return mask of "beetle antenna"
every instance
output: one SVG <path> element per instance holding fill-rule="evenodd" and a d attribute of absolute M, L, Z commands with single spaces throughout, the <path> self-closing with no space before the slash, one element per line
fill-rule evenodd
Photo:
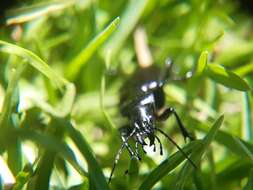
<path fill-rule="evenodd" d="M 169 141 L 177 147 L 177 148 L 185 157 L 191 164 L 196 170 L 197 168 L 197 167 L 194 163 L 183 150 L 181 147 L 180 149 L 180 147 L 173 139 L 168 136 L 165 132 L 158 128 L 153 128 L 163 134 Z"/>
<path fill-rule="evenodd" d="M 161 83 L 165 84 L 163 83 L 167 83 L 168 79 L 171 74 L 171 70 L 173 65 L 173 60 L 171 58 L 167 58 L 165 61 L 165 66 L 163 67 L 165 67 L 162 73 L 161 72 L 160 80 L 164 82 Z"/>
<path fill-rule="evenodd" d="M 118 162 L 121 154 L 122 154 L 124 147 L 125 149 L 125 144 L 123 143 L 121 147 L 118 151 L 116 155 L 112 169 L 110 175 L 108 182 L 109 184 L 111 180 L 115 169 Z"/>
<path fill-rule="evenodd" d="M 172 80 L 175 81 L 185 81 L 193 77 L 193 71 L 189 71 L 184 75 L 186 76 L 178 77 L 173 77 Z"/>

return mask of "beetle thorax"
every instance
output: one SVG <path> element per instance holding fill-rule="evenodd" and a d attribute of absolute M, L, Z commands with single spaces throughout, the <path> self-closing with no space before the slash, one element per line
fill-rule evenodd
<path fill-rule="evenodd" d="M 153 132 L 154 122 L 154 112 L 153 105 L 151 104 L 147 104 L 143 105 L 140 105 L 136 106 L 132 115 L 132 120 L 134 124 L 135 128 L 137 128 L 137 131 L 144 131 L 148 134 Z"/>

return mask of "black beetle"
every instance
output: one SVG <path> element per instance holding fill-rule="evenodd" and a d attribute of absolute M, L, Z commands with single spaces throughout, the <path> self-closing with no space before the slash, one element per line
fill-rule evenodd
<path fill-rule="evenodd" d="M 139 144 L 145 153 L 143 146 L 147 145 L 144 139 L 149 138 L 149 146 L 154 146 L 154 152 L 156 150 L 155 140 L 157 140 L 160 146 L 160 155 L 163 155 L 163 148 L 160 140 L 154 132 L 159 132 L 164 135 L 167 139 L 175 145 L 190 162 L 195 167 L 195 165 L 177 144 L 174 140 L 167 135 L 164 131 L 156 127 L 155 123 L 158 121 L 165 121 L 170 115 L 174 115 L 184 139 L 188 138 L 193 141 L 193 137 L 188 132 L 184 126 L 175 110 L 171 107 L 165 107 L 165 96 L 163 87 L 167 82 L 169 80 L 174 80 L 171 76 L 172 60 L 168 58 L 165 63 L 165 68 L 162 70 L 153 65 L 143 68 L 139 68 L 123 85 L 120 91 L 120 111 L 123 116 L 128 118 L 130 124 L 119 129 L 123 143 L 116 156 L 115 160 L 109 179 L 110 182 L 115 168 L 121 154 L 126 147 L 132 159 L 134 157 L 141 161 L 138 149 Z M 134 151 L 128 142 L 131 137 L 135 143 L 135 148 Z M 186 76 L 187 79 L 190 76 Z"/>

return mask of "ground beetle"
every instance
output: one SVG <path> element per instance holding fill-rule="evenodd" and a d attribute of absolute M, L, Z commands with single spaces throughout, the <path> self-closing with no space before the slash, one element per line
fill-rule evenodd
<path fill-rule="evenodd" d="M 128 118 L 130 124 L 119 129 L 123 143 L 116 156 L 115 160 L 109 179 L 110 182 L 115 168 L 120 156 L 125 148 L 127 149 L 132 159 L 134 157 L 141 161 L 139 153 L 138 146 L 140 145 L 144 152 L 143 146 L 147 145 L 144 139 L 149 138 L 149 146 L 153 146 L 155 152 L 156 150 L 155 140 L 157 140 L 160 146 L 160 155 L 164 154 L 162 144 L 155 132 L 158 132 L 164 135 L 168 140 L 174 144 L 177 148 L 190 162 L 195 167 L 196 167 L 183 150 L 177 145 L 175 141 L 171 138 L 162 130 L 156 127 L 155 123 L 159 121 L 165 121 L 169 116 L 173 115 L 175 118 L 182 134 L 185 139 L 188 138 L 193 141 L 193 138 L 187 131 L 175 110 L 171 107 L 165 107 L 165 96 L 163 87 L 167 82 L 169 80 L 174 80 L 171 76 L 172 60 L 168 58 L 165 62 L 165 69 L 160 69 L 154 65 L 144 68 L 140 68 L 125 82 L 120 91 L 120 111 L 123 116 Z M 135 148 L 134 151 L 128 142 L 130 138 L 134 140 L 135 144 Z"/>

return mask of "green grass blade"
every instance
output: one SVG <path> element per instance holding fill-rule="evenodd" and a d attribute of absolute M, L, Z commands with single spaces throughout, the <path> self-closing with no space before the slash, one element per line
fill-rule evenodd
<path fill-rule="evenodd" d="M 42 59 L 32 52 L 26 49 L 16 45 L 0 40 L 0 52 L 4 52 L 9 54 L 14 55 L 21 57 L 26 60 L 28 60 L 28 63 L 36 69 L 47 77 L 49 78 L 52 83 L 58 85 L 56 86 L 60 88 L 62 87 L 69 82 L 66 81 L 66 80 L 57 74 L 49 67 L 47 63 L 42 60 Z"/>
<path fill-rule="evenodd" d="M 191 160 L 196 164 L 198 164 L 201 160 L 202 157 L 206 150 L 208 150 L 208 147 L 212 141 L 214 139 L 217 132 L 221 126 L 224 118 L 223 114 L 222 116 L 219 117 L 212 126 L 208 133 L 207 134 L 202 141 L 203 144 L 197 149 L 195 149 L 195 150 L 190 157 Z M 176 190 L 180 190 L 183 189 L 185 184 L 190 176 L 193 170 L 193 167 L 188 163 L 187 162 L 181 170 L 178 176 L 178 180 L 175 187 Z"/>
<path fill-rule="evenodd" d="M 248 42 L 236 42 L 236 45 L 232 45 L 228 48 L 225 48 L 219 55 L 216 60 L 217 63 L 227 66 L 230 66 L 235 65 L 243 59 L 244 59 L 251 56 L 253 51 L 253 43 L 251 40 L 248 44 Z"/>
<path fill-rule="evenodd" d="M 48 190 L 50 189 L 50 179 L 53 169 L 56 153 L 54 150 L 53 152 L 46 150 L 39 161 L 38 165 L 36 169 L 35 174 L 31 179 L 29 183 L 29 188 L 27 189 L 35 190 L 39 189 Z"/>
<path fill-rule="evenodd" d="M 116 132 L 116 126 L 113 122 L 110 116 L 106 110 L 105 105 L 104 98 L 105 100 L 106 83 L 106 70 L 103 73 L 102 77 L 101 78 L 101 85 L 99 97 L 100 102 L 99 102 L 100 104 L 100 108 L 105 119 L 110 127 L 110 131 L 114 133 Z M 106 64 L 106 69 L 110 69 L 109 68 L 111 63 L 111 59 L 110 59 L 111 57 L 110 52 L 106 57 L 105 66 Z"/>
<path fill-rule="evenodd" d="M 132 189 L 136 189 L 138 184 L 139 167 L 139 162 L 136 158 L 132 158 L 129 164 L 128 175 L 128 180 L 129 188 Z"/>
<path fill-rule="evenodd" d="M 248 92 L 244 92 L 243 95 L 243 122 L 244 126 L 243 124 L 243 129 L 242 129 L 244 133 L 244 139 L 247 140 L 251 141 L 253 138 L 253 133 L 251 123 L 251 111 L 250 98 Z"/>
<path fill-rule="evenodd" d="M 99 190 L 105 190 L 109 189 L 108 185 L 101 169 L 95 158 L 89 145 L 82 135 L 77 129 L 73 128 L 71 124 L 69 123 L 67 127 L 67 130 L 68 134 L 79 150 L 88 163 L 89 173 L 90 180 L 92 180 L 92 182 L 90 183 L 94 184 L 96 189 Z"/>
<path fill-rule="evenodd" d="M 1 112 L 0 119 L 0 126 L 1 130 L 0 137 L 0 144 L 7 148 L 8 159 L 8 163 L 10 168 L 14 175 L 18 175 L 16 174 L 21 170 L 22 166 L 22 154 L 20 140 L 16 139 L 12 141 L 11 142 L 6 139 L 6 134 L 9 130 L 9 129 L 14 127 L 14 124 L 13 124 L 16 114 L 12 113 L 15 108 L 16 108 L 19 101 L 19 96 L 17 92 L 17 88 L 19 79 L 20 79 L 21 75 L 26 67 L 26 63 L 22 63 L 20 64 L 13 67 L 15 68 L 11 68 L 10 74 L 10 78 L 6 93 L 4 100 L 2 114 Z"/>
<path fill-rule="evenodd" d="M 20 78 L 22 73 L 24 70 L 26 66 L 26 64 L 24 63 L 22 63 L 16 68 L 11 69 L 10 74 L 10 78 L 6 93 L 4 100 L 3 107 L 3 109 L 0 116 L 0 128 L 2 128 L 5 126 L 7 126 L 7 122 L 9 118 L 10 120 L 11 109 L 13 105 L 13 97 L 16 95 L 15 90 L 17 86 L 19 78 Z"/>
<path fill-rule="evenodd" d="M 200 170 L 194 170 L 193 173 L 193 182 L 197 190 L 206 190 L 205 187 L 205 183 L 204 179 L 203 174 Z"/>
<path fill-rule="evenodd" d="M 141 16 L 145 8 L 149 2 L 149 0 L 142 0 L 134 1 L 136 0 L 131 0 L 128 5 L 122 16 L 121 24 L 120 25 L 117 31 L 112 37 L 105 45 L 103 48 L 104 57 L 106 57 L 106 55 L 109 51 L 110 52 L 112 53 L 112 57 L 114 57 L 122 46 L 124 42 L 128 37 L 134 28 Z"/>
<path fill-rule="evenodd" d="M 9 167 L 14 175 L 18 175 L 17 174 L 22 168 L 22 153 L 20 141 L 16 139 L 10 142 L 9 141 L 5 141 L 8 144 L 4 144 L 4 142 L 5 136 L 7 131 L 11 128 L 18 127 L 18 118 L 17 114 L 12 112 L 16 112 L 16 109 L 19 103 L 19 95 L 17 85 L 18 87 L 18 82 L 22 74 L 25 69 L 27 64 L 23 63 L 17 65 L 13 61 L 11 65 L 10 77 L 4 101 L 2 114 L 0 116 L 0 128 L 2 129 L 0 137 L 3 141 L 2 145 L 6 146 L 7 153 L 8 157 L 8 163 Z"/>
<path fill-rule="evenodd" d="M 69 40 L 70 40 L 71 37 L 69 33 L 65 33 L 58 36 L 54 37 L 53 38 L 46 41 L 41 48 L 43 48 L 43 50 L 50 50 L 55 47 L 67 42 Z"/>
<path fill-rule="evenodd" d="M 244 80 L 234 73 L 225 69 L 225 68 L 220 65 L 216 64 L 207 64 L 207 75 L 213 80 L 227 87 L 235 89 L 242 91 L 246 91 L 250 89 L 248 85 Z"/>
<path fill-rule="evenodd" d="M 248 159 L 253 163 L 253 154 L 252 149 L 253 151 L 252 147 L 253 149 L 252 145 L 251 145 L 247 143 L 245 143 L 239 139 L 234 137 L 234 141 L 236 142 L 238 147 L 241 151 L 241 155 L 239 156 L 243 156 Z M 251 150 L 249 149 L 251 146 Z"/>
<path fill-rule="evenodd" d="M 3 186 L 1 174 L 0 176 L 0 190 L 3 190 Z"/>
<path fill-rule="evenodd" d="M 208 162 L 210 166 L 210 190 L 214 190 L 217 189 L 217 184 L 216 173 L 216 169 L 214 157 L 214 152 L 212 147 L 210 147 L 208 152 L 207 153 Z"/>
<path fill-rule="evenodd" d="M 12 141 L 7 147 L 8 160 L 8 164 L 12 172 L 15 176 L 22 170 L 22 148 L 21 144 L 20 139 L 13 139 Z M 15 126 L 12 124 L 10 124 L 10 127 L 13 128 L 17 128 L 20 126 Z M 12 118 L 14 116 L 19 117 L 16 114 L 12 114 Z"/>
<path fill-rule="evenodd" d="M 74 80 L 81 68 L 89 59 L 95 52 L 110 36 L 117 27 L 120 21 L 120 18 L 118 17 L 115 19 L 101 32 L 82 50 L 80 52 L 70 63 L 67 70 L 67 78 L 71 80 L 72 81 Z"/>
<path fill-rule="evenodd" d="M 160 180 L 166 175 L 179 165 L 181 163 L 185 160 L 185 156 L 179 151 L 178 151 L 172 155 L 167 159 L 164 161 L 157 167 L 145 178 L 140 187 L 139 190 L 146 190 L 150 189 Z M 187 146 L 183 148 L 183 151 L 188 155 L 199 146 L 201 145 L 201 142 L 199 141 L 192 141 L 194 142 L 190 142 Z"/>
<path fill-rule="evenodd" d="M 24 186 L 30 179 L 33 173 L 33 170 L 32 165 L 28 164 L 24 167 L 24 170 L 20 171 L 16 177 L 16 181 L 13 187 L 13 190 L 22 190 Z"/>
<path fill-rule="evenodd" d="M 251 73 L 253 72 L 253 62 L 248 62 L 250 63 L 246 63 L 246 64 L 235 69 L 234 71 L 237 75 L 241 76 L 241 77 Z"/>
<path fill-rule="evenodd" d="M 63 98 L 62 99 L 57 105 L 58 106 L 53 106 L 49 104 L 46 102 L 36 99 L 32 99 L 32 100 L 34 103 L 34 104 L 47 113 L 55 117 L 63 118 L 68 116 L 71 113 L 73 104 L 74 102 L 76 92 L 75 91 L 75 87 L 72 83 L 68 83 L 66 86 L 66 91 Z"/>
<path fill-rule="evenodd" d="M 44 148 L 53 152 L 56 152 L 65 159 L 78 171 L 80 175 L 85 176 L 87 176 L 87 174 L 84 170 L 78 163 L 73 152 L 69 146 L 65 143 L 59 141 L 54 138 L 44 134 L 41 134 L 29 129 L 15 129 L 17 130 L 13 130 L 10 135 L 15 135 L 21 139 L 30 140 L 39 144 L 44 147 Z"/>
<path fill-rule="evenodd" d="M 88 181 L 84 181 L 83 183 L 69 187 L 67 190 L 85 190 L 89 189 L 89 186 Z"/>
<path fill-rule="evenodd" d="M 110 126 L 109 130 L 113 132 L 114 130 L 114 133 L 117 128 L 115 124 L 113 122 L 110 116 L 107 112 L 105 108 L 105 105 L 104 100 L 105 94 L 106 82 L 105 73 L 104 73 L 101 79 L 101 84 L 100 95 L 99 99 L 100 97 L 100 108 L 104 116 L 104 117 L 108 124 L 108 126 Z"/>
<path fill-rule="evenodd" d="M 240 157 L 251 162 L 252 162 L 253 154 L 253 145 L 234 136 L 226 132 L 219 130 L 215 138 L 216 141 L 224 145 L 225 147 L 236 155 L 240 155 Z M 206 132 L 207 132 L 207 128 L 205 127 L 200 127 L 202 128 L 197 127 L 196 129 Z"/>
<path fill-rule="evenodd" d="M 249 174 L 252 167 L 252 164 L 247 161 L 240 159 L 236 159 L 235 161 L 230 164 L 220 172 L 218 172 L 216 176 L 217 178 L 218 185 L 223 185 L 230 182 L 234 182 L 236 180 L 245 178 Z"/>
<path fill-rule="evenodd" d="M 38 18 L 42 16 L 45 16 L 51 13 L 53 13 L 57 11 L 62 10 L 67 7 L 74 5 L 76 2 L 76 0 L 63 0 L 61 1 L 54 1 L 42 3 L 34 4 L 34 5 L 7 11 L 6 16 L 7 14 L 6 24 L 8 25 L 17 24 L 25 22 Z"/>
<path fill-rule="evenodd" d="M 252 190 L 253 188 L 253 172 L 252 169 L 248 178 L 247 184 L 244 186 L 243 190 Z"/>
<path fill-rule="evenodd" d="M 199 75 L 203 73 L 206 68 L 208 60 L 208 53 L 207 51 L 203 51 L 202 53 L 201 51 L 201 54 L 198 60 L 198 62 L 196 70 L 196 75 Z"/>
<path fill-rule="evenodd" d="M 41 59 L 36 55 L 30 51 L 21 47 L 5 42 L 0 40 L 0 45 L 3 45 L 0 47 L 0 51 L 6 52 L 12 54 L 14 54 L 23 58 L 27 60 L 29 60 L 29 64 L 35 68 L 49 78 L 51 82 L 57 85 L 61 90 L 63 86 L 66 86 L 66 91 L 64 96 L 62 100 L 59 104 L 58 108 L 54 108 L 50 105 L 44 102 L 34 99 L 34 103 L 45 111 L 57 117 L 64 117 L 70 113 L 71 111 L 75 96 L 75 89 L 74 85 L 70 83 L 66 80 L 58 75 Z"/>

